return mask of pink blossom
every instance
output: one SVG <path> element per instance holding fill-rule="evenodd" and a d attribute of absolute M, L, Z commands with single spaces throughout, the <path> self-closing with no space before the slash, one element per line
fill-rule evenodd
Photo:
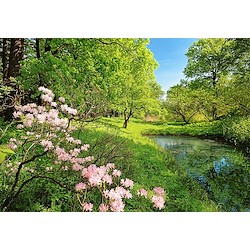
<path fill-rule="evenodd" d="M 86 184 L 82 182 L 81 182 L 77 184 L 76 184 L 75 188 L 77 192 L 78 191 L 86 189 Z"/>
<path fill-rule="evenodd" d="M 59 97 L 59 101 L 64 103 L 65 102 L 65 98 L 61 97 Z"/>
<path fill-rule="evenodd" d="M 42 94 L 41 97 L 41 99 L 45 101 L 46 102 L 52 102 L 53 98 L 50 96 L 46 94 Z"/>
<path fill-rule="evenodd" d="M 115 164 L 113 163 L 108 163 L 107 165 L 106 163 L 106 168 L 109 169 L 114 169 L 115 168 Z"/>
<path fill-rule="evenodd" d="M 53 148 L 54 148 L 54 147 L 51 141 L 47 140 L 42 140 L 40 143 L 40 144 L 46 148 L 43 150 L 47 151 L 45 150 L 49 150 Z"/>
<path fill-rule="evenodd" d="M 38 114 L 37 117 L 39 123 L 44 123 L 46 119 L 46 114 Z"/>
<path fill-rule="evenodd" d="M 83 211 L 90 211 L 91 212 L 93 208 L 93 204 L 91 203 L 84 203 L 82 207 L 83 207 Z"/>
<path fill-rule="evenodd" d="M 104 204 L 102 203 L 99 207 L 99 211 L 102 212 L 107 212 L 109 208 L 110 207 L 106 204 Z"/>
<path fill-rule="evenodd" d="M 116 177 L 122 176 L 121 175 L 121 171 L 116 169 L 114 169 L 112 175 Z"/>
<path fill-rule="evenodd" d="M 163 207 L 164 209 L 164 200 L 162 196 L 158 196 L 154 195 L 151 200 L 152 200 L 153 204 L 154 202 L 154 207 L 159 208 L 161 210 Z"/>
<path fill-rule="evenodd" d="M 103 178 L 103 182 L 104 181 L 110 185 L 111 185 L 113 181 L 112 182 L 112 177 L 110 175 L 106 174 Z"/>
<path fill-rule="evenodd" d="M 110 202 L 110 207 L 111 211 L 116 212 L 120 212 L 124 211 L 124 207 L 125 205 L 122 201 L 121 199 L 117 199 Z"/>
<path fill-rule="evenodd" d="M 72 170 L 77 171 L 83 170 L 81 169 L 83 168 L 80 164 L 76 163 L 72 166 Z"/>
<path fill-rule="evenodd" d="M 132 188 L 134 184 L 133 181 L 127 178 L 125 179 L 127 180 L 121 179 L 121 183 L 124 187 L 128 187 Z"/>
<path fill-rule="evenodd" d="M 137 193 L 138 195 L 143 196 L 146 198 L 147 198 L 147 196 L 148 192 L 144 189 L 142 188 L 138 190 Z"/>
<path fill-rule="evenodd" d="M 51 106 L 53 107 L 57 107 L 57 103 L 55 102 L 51 102 Z"/>
<path fill-rule="evenodd" d="M 25 127 L 21 124 L 18 124 L 17 127 L 17 129 L 21 129 Z"/>
<path fill-rule="evenodd" d="M 155 187 L 153 190 L 157 196 L 158 195 L 163 196 L 165 194 L 165 190 L 163 188 L 159 187 Z"/>
<path fill-rule="evenodd" d="M 18 111 L 17 113 L 16 111 L 14 112 L 13 113 L 14 118 L 18 118 L 21 117 L 22 113 L 23 112 Z"/>
<path fill-rule="evenodd" d="M 85 145 L 81 146 L 81 150 L 83 151 L 87 151 L 90 146 L 89 144 L 83 144 Z"/>
<path fill-rule="evenodd" d="M 132 198 L 132 195 L 129 190 L 127 190 L 124 188 L 120 186 L 118 186 L 115 188 L 115 192 L 119 194 L 121 198 L 128 198 L 128 199 Z"/>

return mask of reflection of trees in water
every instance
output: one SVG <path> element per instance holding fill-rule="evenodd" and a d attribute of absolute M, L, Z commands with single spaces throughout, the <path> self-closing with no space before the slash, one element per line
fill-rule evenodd
<path fill-rule="evenodd" d="M 215 201 L 221 204 L 223 209 L 227 211 L 243 211 L 250 206 L 250 175 L 248 167 L 241 166 L 235 167 L 237 166 L 232 166 L 227 168 L 221 168 L 219 172 L 216 172 L 215 168 L 211 168 L 208 172 L 207 177 L 208 175 L 208 182 L 211 187 L 213 191 Z"/>
<path fill-rule="evenodd" d="M 197 147 L 192 150 L 189 147 L 188 150 L 180 150 L 174 155 L 180 166 L 184 167 L 187 171 L 204 189 L 207 193 L 210 199 L 214 200 L 218 205 L 219 203 L 224 211 L 243 211 L 250 206 L 250 171 L 248 167 L 244 167 L 243 159 L 233 152 L 229 152 L 228 149 L 218 148 L 213 147 L 211 150 L 207 150 L 208 148 Z M 235 162 L 242 163 L 241 165 L 234 164 Z"/>
<path fill-rule="evenodd" d="M 225 145 L 209 141 L 190 138 L 179 137 L 175 136 L 176 137 L 170 137 L 169 141 L 164 141 L 162 137 L 160 139 L 160 145 L 171 151 L 174 155 L 178 166 L 185 169 L 189 175 L 193 177 L 204 189 L 207 193 L 210 199 L 221 205 L 221 206 L 224 211 L 246 211 L 250 206 L 250 166 L 246 167 L 249 161 L 244 158 L 240 152 L 235 151 L 232 147 Z"/>

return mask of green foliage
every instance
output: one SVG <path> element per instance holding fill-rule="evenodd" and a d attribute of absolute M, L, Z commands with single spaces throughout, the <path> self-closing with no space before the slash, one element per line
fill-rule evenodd
<path fill-rule="evenodd" d="M 70 102 L 72 106 L 77 107 L 79 111 L 93 117 L 103 115 L 111 110 L 122 112 L 132 110 L 133 115 L 142 116 L 146 113 L 159 113 L 159 105 L 158 101 L 159 97 L 162 93 L 161 87 L 156 83 L 154 71 L 158 65 L 151 51 L 147 49 L 148 39 L 118 38 L 106 39 L 88 39 L 40 39 L 40 48 L 41 58 L 35 56 L 34 49 L 29 50 L 29 55 L 28 60 L 22 61 L 21 74 L 22 87 L 25 95 L 25 100 L 30 99 L 36 102 L 38 96 L 37 87 L 41 85 L 48 86 L 55 92 L 57 96 L 63 96 Z"/>
<path fill-rule="evenodd" d="M 0 145 L 0 164 L 3 162 L 8 154 L 15 154 L 15 152 L 10 149 L 6 146 Z"/>
<path fill-rule="evenodd" d="M 187 80 L 181 80 L 181 86 L 178 85 L 171 88 L 166 98 L 167 108 L 170 113 L 177 115 L 177 120 L 181 117 L 184 121 L 188 122 L 195 112 L 200 116 L 204 116 L 205 119 L 210 121 L 224 118 L 233 115 L 250 115 L 249 96 L 249 81 L 250 77 L 249 72 L 250 58 L 249 47 L 249 39 L 242 39 L 209 38 L 201 39 L 191 45 L 187 53 L 188 61 L 184 71 Z"/>
<path fill-rule="evenodd" d="M 234 59 L 231 52 L 233 45 L 233 41 L 222 38 L 214 38 L 212 39 L 200 39 L 192 44 L 187 53 L 188 61 L 187 65 L 184 71 L 185 75 L 193 80 L 193 84 L 199 86 L 197 87 L 203 86 L 207 88 L 214 87 L 222 75 L 228 75 L 230 65 L 233 63 Z"/>
<path fill-rule="evenodd" d="M 225 120 L 223 125 L 224 129 L 224 135 L 228 140 L 232 142 L 236 145 L 242 146 L 246 152 L 249 152 L 250 146 L 250 117 L 249 116 L 245 117 L 240 117 L 242 118 L 236 117 Z"/>

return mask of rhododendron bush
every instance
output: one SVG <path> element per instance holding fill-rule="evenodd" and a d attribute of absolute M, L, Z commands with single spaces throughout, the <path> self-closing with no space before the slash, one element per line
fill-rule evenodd
<path fill-rule="evenodd" d="M 41 92 L 42 106 L 32 103 L 22 106 L 16 106 L 13 115 L 17 122 L 17 129 L 21 131 L 20 136 L 9 139 L 9 148 L 17 153 L 10 158 L 4 161 L 1 165 L 1 169 L 7 178 L 9 185 L 7 185 L 5 190 L 6 196 L 2 205 L 2 210 L 7 211 L 26 185 L 36 179 L 46 179 L 67 190 L 77 199 L 81 207 L 82 211 L 98 211 L 105 212 L 109 211 L 118 212 L 124 211 L 126 200 L 134 198 L 133 192 L 138 197 L 142 197 L 151 201 L 152 206 L 160 210 L 164 208 L 164 201 L 165 191 L 160 187 L 156 187 L 149 191 L 142 188 L 135 191 L 134 182 L 123 176 L 122 172 L 115 164 L 111 163 L 100 166 L 95 165 L 93 156 L 87 155 L 90 145 L 73 136 L 73 132 L 77 130 L 77 127 L 72 125 L 72 121 L 79 115 L 77 110 L 67 105 L 63 97 L 59 97 L 56 103 L 54 93 L 50 90 L 44 87 L 38 87 Z M 67 180 L 73 179 L 76 182 L 73 184 Z M 93 194 L 98 193 L 98 196 L 93 196 Z"/>

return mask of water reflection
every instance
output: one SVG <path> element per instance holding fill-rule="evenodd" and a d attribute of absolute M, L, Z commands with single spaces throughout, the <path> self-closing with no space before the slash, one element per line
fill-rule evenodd
<path fill-rule="evenodd" d="M 179 136 L 150 136 L 150 138 L 154 140 L 163 147 L 171 151 L 174 155 L 178 165 L 186 170 L 188 174 L 194 178 L 206 191 L 211 199 L 221 206 L 224 211 L 249 211 L 250 203 L 250 173 L 249 160 L 244 157 L 241 153 L 237 151 L 232 147 L 210 140 L 205 140 L 193 137 Z"/>

